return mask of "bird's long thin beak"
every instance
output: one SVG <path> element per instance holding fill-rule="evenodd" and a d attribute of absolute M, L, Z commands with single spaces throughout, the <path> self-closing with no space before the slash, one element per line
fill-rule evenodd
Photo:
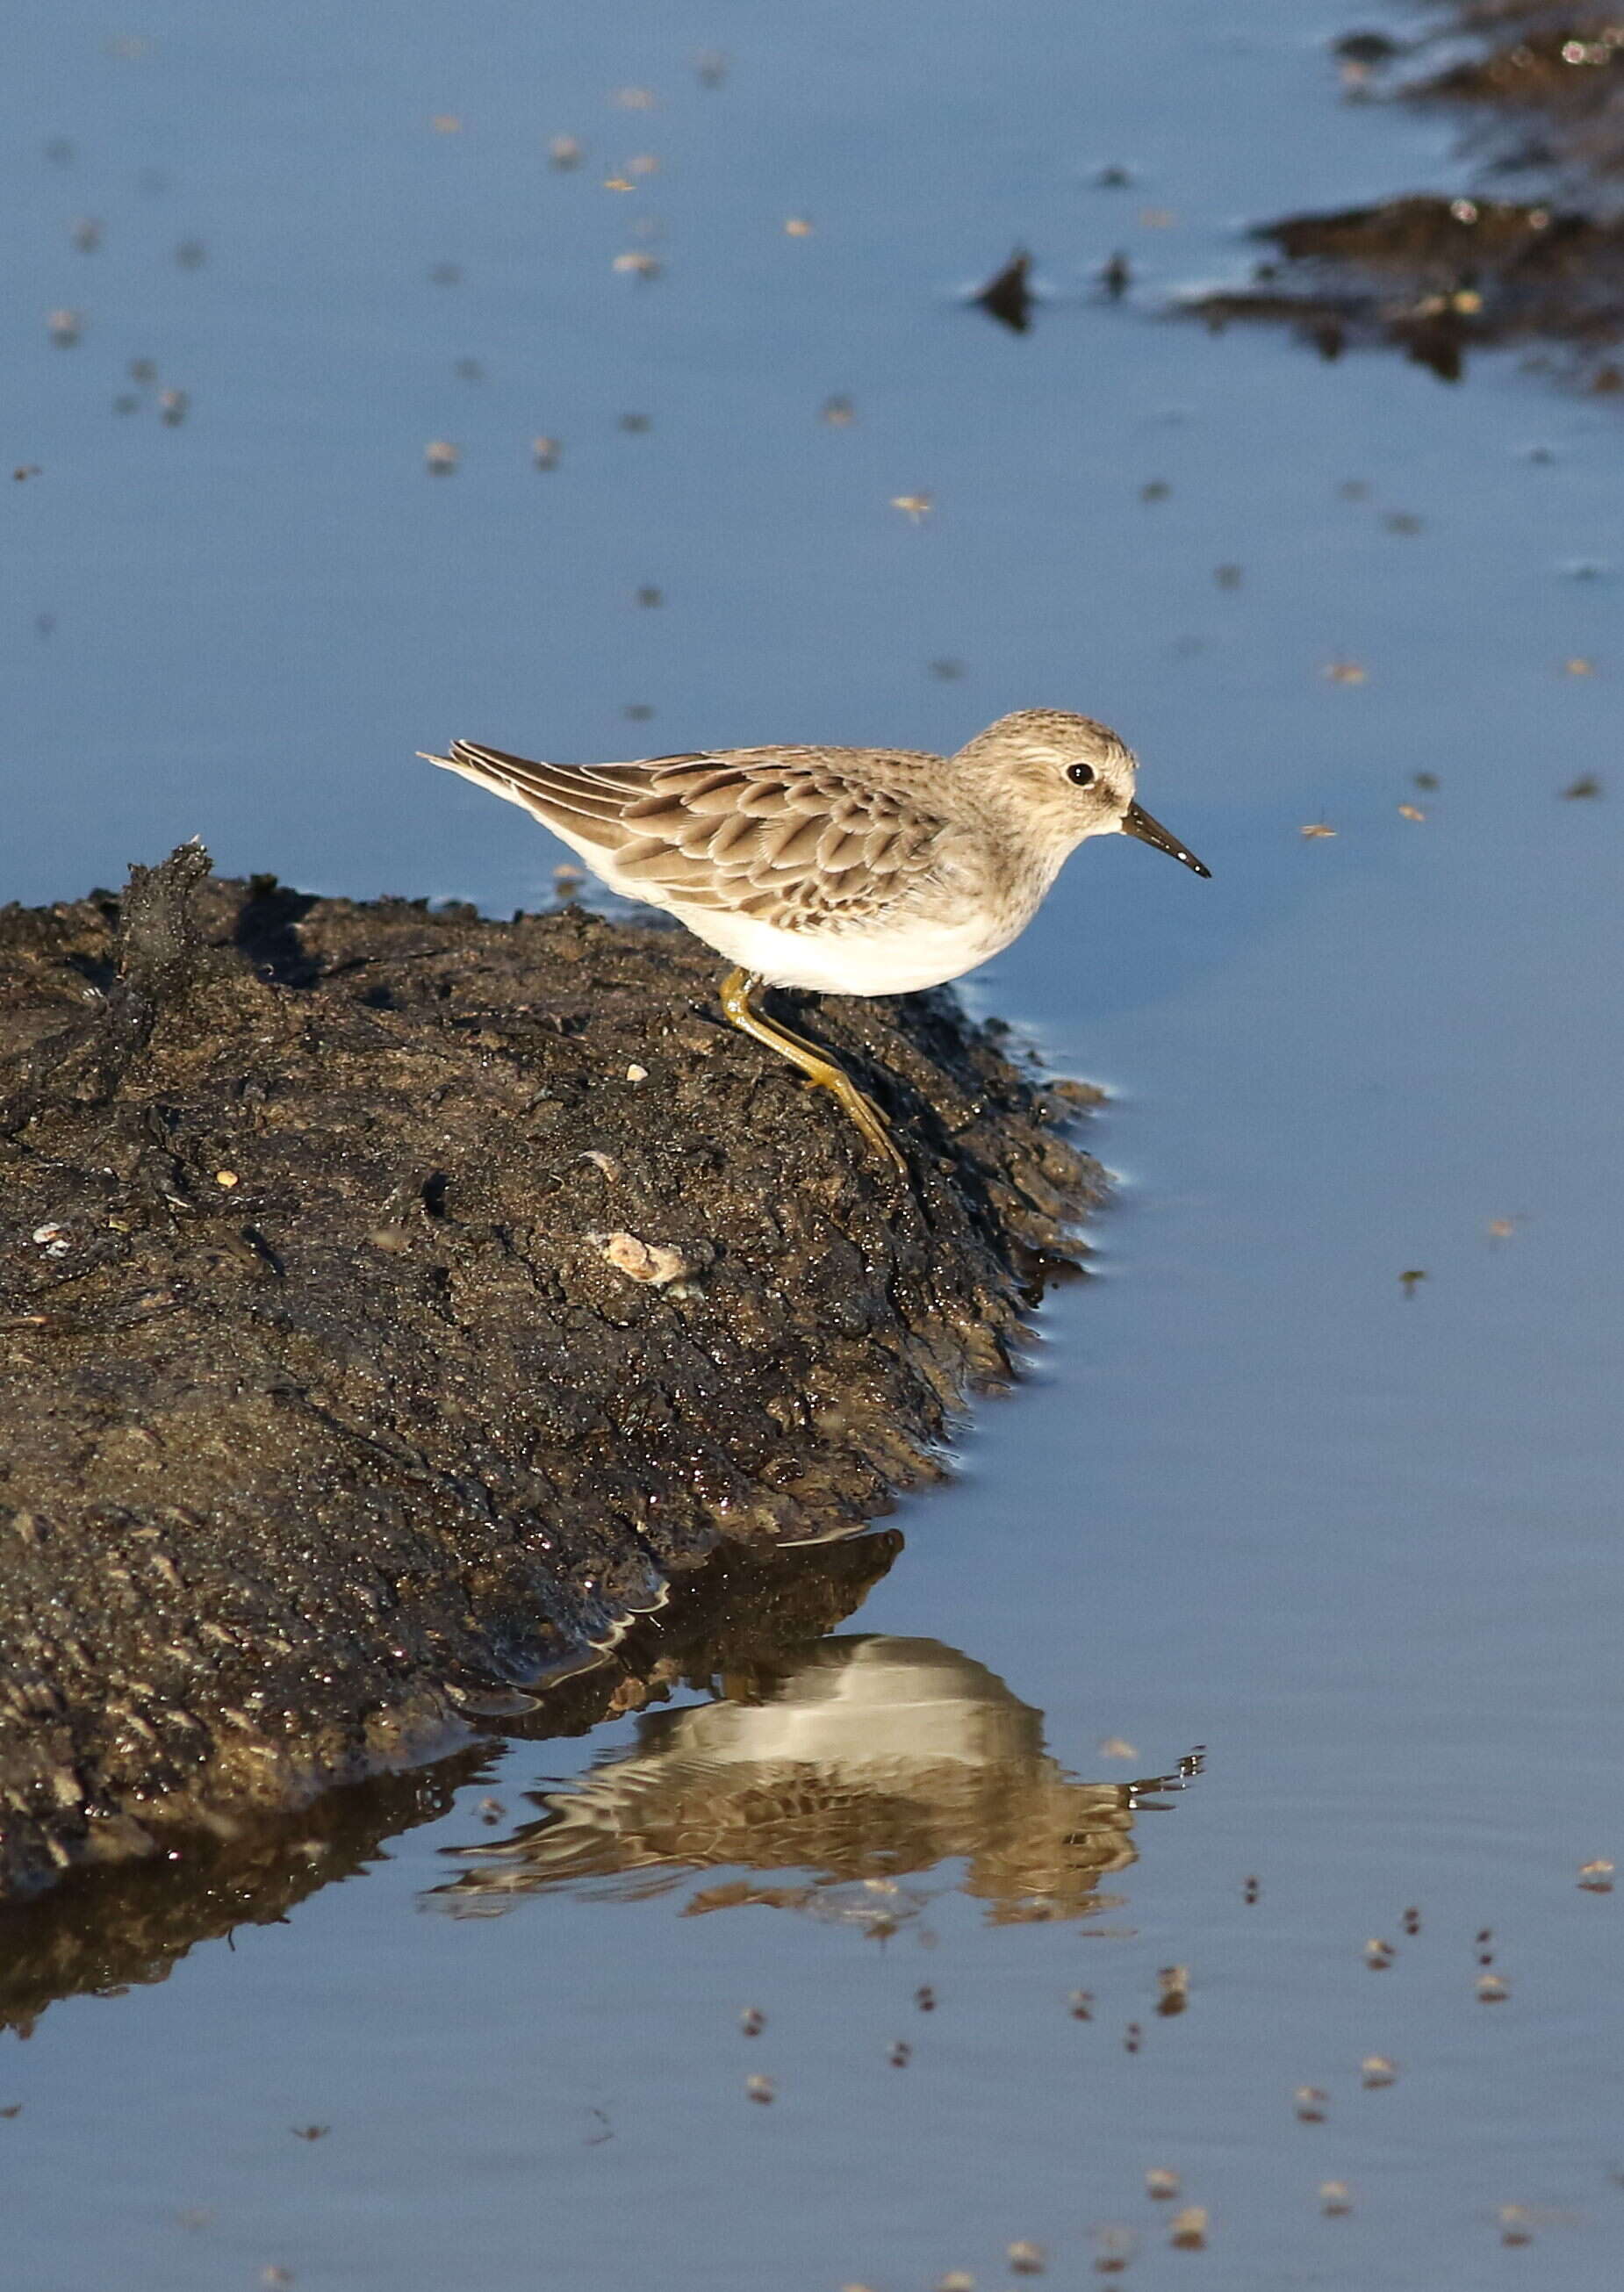
<path fill-rule="evenodd" d="M 1211 871 L 1135 801 L 1130 803 L 1122 822 L 1123 833 L 1176 859 L 1200 876 L 1210 877 Z"/>

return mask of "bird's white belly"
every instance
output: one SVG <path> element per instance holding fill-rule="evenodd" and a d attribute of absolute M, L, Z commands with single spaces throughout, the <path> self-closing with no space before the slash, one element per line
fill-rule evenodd
<path fill-rule="evenodd" d="M 681 921 L 731 962 L 758 974 L 770 984 L 836 994 L 873 996 L 907 993 L 957 979 L 996 953 L 1015 935 L 981 917 L 951 923 L 921 922 L 858 928 L 841 935 L 783 930 L 754 918 L 731 913 L 674 908 Z"/>

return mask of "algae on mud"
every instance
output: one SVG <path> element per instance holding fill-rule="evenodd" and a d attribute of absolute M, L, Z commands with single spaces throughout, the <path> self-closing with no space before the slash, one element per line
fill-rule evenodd
<path fill-rule="evenodd" d="M 112 895 L 0 916 L 0 1896 L 30 1893 L 75 1863 L 112 1860 L 303 1801 L 322 1786 L 429 1755 L 619 1643 L 622 1667 L 658 1662 L 658 1634 L 623 1635 L 721 1552 L 823 1539 L 869 1520 L 900 1488 L 930 1476 L 965 1390 L 1006 1378 L 1027 1307 L 1100 1175 L 1056 1131 L 1077 1092 L 1041 1089 L 946 997 L 812 1005 L 810 1023 L 887 1103 L 910 1148 L 911 1187 L 877 1166 L 840 1110 L 720 1023 L 711 956 L 677 931 L 612 924 L 572 908 L 496 924 L 469 909 L 311 899 L 274 884 L 211 882 L 201 849 L 187 846 Z M 627 1239 L 674 1253 L 688 1275 L 657 1285 L 629 1277 Z"/>

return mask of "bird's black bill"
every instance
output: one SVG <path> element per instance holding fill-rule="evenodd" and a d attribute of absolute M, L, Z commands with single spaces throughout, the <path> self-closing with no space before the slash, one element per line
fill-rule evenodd
<path fill-rule="evenodd" d="M 1122 823 L 1125 834 L 1176 859 L 1200 876 L 1210 877 L 1211 871 L 1135 801 L 1130 803 Z"/>

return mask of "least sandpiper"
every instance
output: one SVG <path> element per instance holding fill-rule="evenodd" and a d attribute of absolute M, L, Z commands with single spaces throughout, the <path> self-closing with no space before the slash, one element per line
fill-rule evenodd
<path fill-rule="evenodd" d="M 1091 835 L 1122 832 L 1171 855 L 1204 877 L 1210 871 L 1135 801 L 1135 755 L 1113 730 L 1095 720 L 1062 711 L 1026 710 L 1002 718 L 951 756 L 899 750 L 788 746 L 695 752 L 632 762 L 578 765 L 531 761 L 459 738 L 432 761 L 527 809 L 619 894 L 667 910 L 736 965 L 721 987 L 723 1009 L 731 1022 L 835 1094 L 870 1143 L 906 1173 L 907 1166 L 878 1109 L 826 1054 L 760 1011 L 755 999 L 765 986 L 868 997 L 905 993 L 955 980 L 1008 946 L 1027 926 L 1074 846 Z"/>

